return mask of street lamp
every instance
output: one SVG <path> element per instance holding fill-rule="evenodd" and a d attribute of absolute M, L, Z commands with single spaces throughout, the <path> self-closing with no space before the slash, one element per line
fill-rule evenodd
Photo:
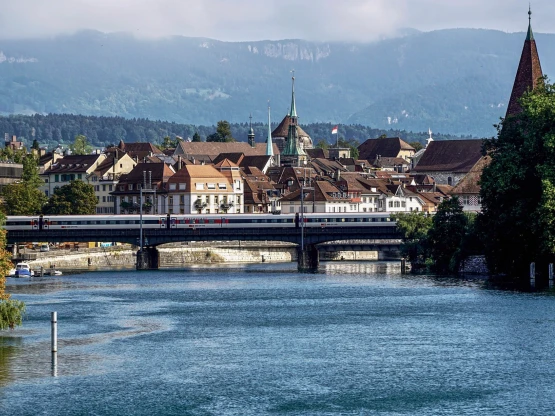
<path fill-rule="evenodd" d="M 305 187 L 306 183 L 306 167 L 307 166 L 303 167 L 303 180 L 301 186 L 301 211 L 300 215 L 301 239 L 301 251 L 304 251 L 304 229 L 305 225 L 304 218 L 304 191 L 307 190 L 314 190 L 314 187 Z M 306 162 L 305 160 L 305 164 L 306 166 Z M 313 210 L 314 212 L 314 207 Z"/>

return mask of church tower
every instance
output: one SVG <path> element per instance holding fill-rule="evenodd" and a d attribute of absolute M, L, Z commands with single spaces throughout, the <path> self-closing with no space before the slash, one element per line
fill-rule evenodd
<path fill-rule="evenodd" d="M 510 116 L 518 114 L 522 111 L 518 101 L 527 91 L 535 88 L 541 80 L 540 79 L 543 75 L 539 57 L 531 25 L 531 9 L 529 9 L 529 23 L 527 35 L 524 44 L 509 103 L 507 109 L 506 118 Z"/>
<path fill-rule="evenodd" d="M 256 145 L 255 140 L 255 136 L 254 131 L 252 127 L 252 113 L 249 117 L 250 121 L 250 126 L 248 136 L 248 142 L 250 146 L 254 148 Z"/>
<path fill-rule="evenodd" d="M 292 81 L 292 92 L 291 107 L 289 117 L 288 136 L 286 140 L 286 145 L 284 150 L 281 154 L 282 161 L 285 166 L 301 166 L 307 159 L 306 153 L 300 144 L 297 130 L 298 120 L 296 109 L 294 85 L 295 83 L 295 78 L 293 74 Z"/>

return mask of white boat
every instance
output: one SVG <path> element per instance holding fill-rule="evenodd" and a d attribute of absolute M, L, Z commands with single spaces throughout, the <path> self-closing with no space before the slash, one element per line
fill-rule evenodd
<path fill-rule="evenodd" d="M 34 275 L 34 274 L 29 265 L 30 264 L 24 263 L 20 263 L 16 265 L 15 272 L 15 276 L 13 277 L 30 277 Z"/>

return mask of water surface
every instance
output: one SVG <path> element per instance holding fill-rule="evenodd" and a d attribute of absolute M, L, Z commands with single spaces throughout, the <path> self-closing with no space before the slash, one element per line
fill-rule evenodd
<path fill-rule="evenodd" d="M 555 298 L 545 294 L 528 294 L 486 290 L 482 281 L 401 276 L 392 264 L 360 263 L 326 263 L 322 274 L 304 275 L 296 273 L 294 264 L 271 264 L 142 272 L 128 271 L 90 273 L 37 280 L 8 279 L 8 291 L 27 303 L 28 315 L 23 327 L 0 336 L 0 414 L 21 415 L 476 415 L 554 415 L 555 365 L 552 355 L 555 337 Z M 50 311 L 58 311 L 59 350 L 54 368 L 50 351 Z"/>

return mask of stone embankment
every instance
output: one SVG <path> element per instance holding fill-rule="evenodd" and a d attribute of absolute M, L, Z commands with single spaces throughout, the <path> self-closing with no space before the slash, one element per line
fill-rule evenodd
<path fill-rule="evenodd" d="M 265 243 L 228 242 L 221 245 L 196 243 L 192 244 L 169 244 L 158 247 L 160 258 L 160 267 L 177 267 L 196 264 L 231 263 L 291 262 L 296 260 L 296 245 L 285 243 Z M 27 261 L 33 269 L 39 269 L 78 270 L 84 270 L 100 268 L 111 268 L 134 267 L 136 263 L 136 248 L 128 245 L 115 247 L 72 250 L 53 250 L 49 252 L 36 253 L 36 259 Z"/>

